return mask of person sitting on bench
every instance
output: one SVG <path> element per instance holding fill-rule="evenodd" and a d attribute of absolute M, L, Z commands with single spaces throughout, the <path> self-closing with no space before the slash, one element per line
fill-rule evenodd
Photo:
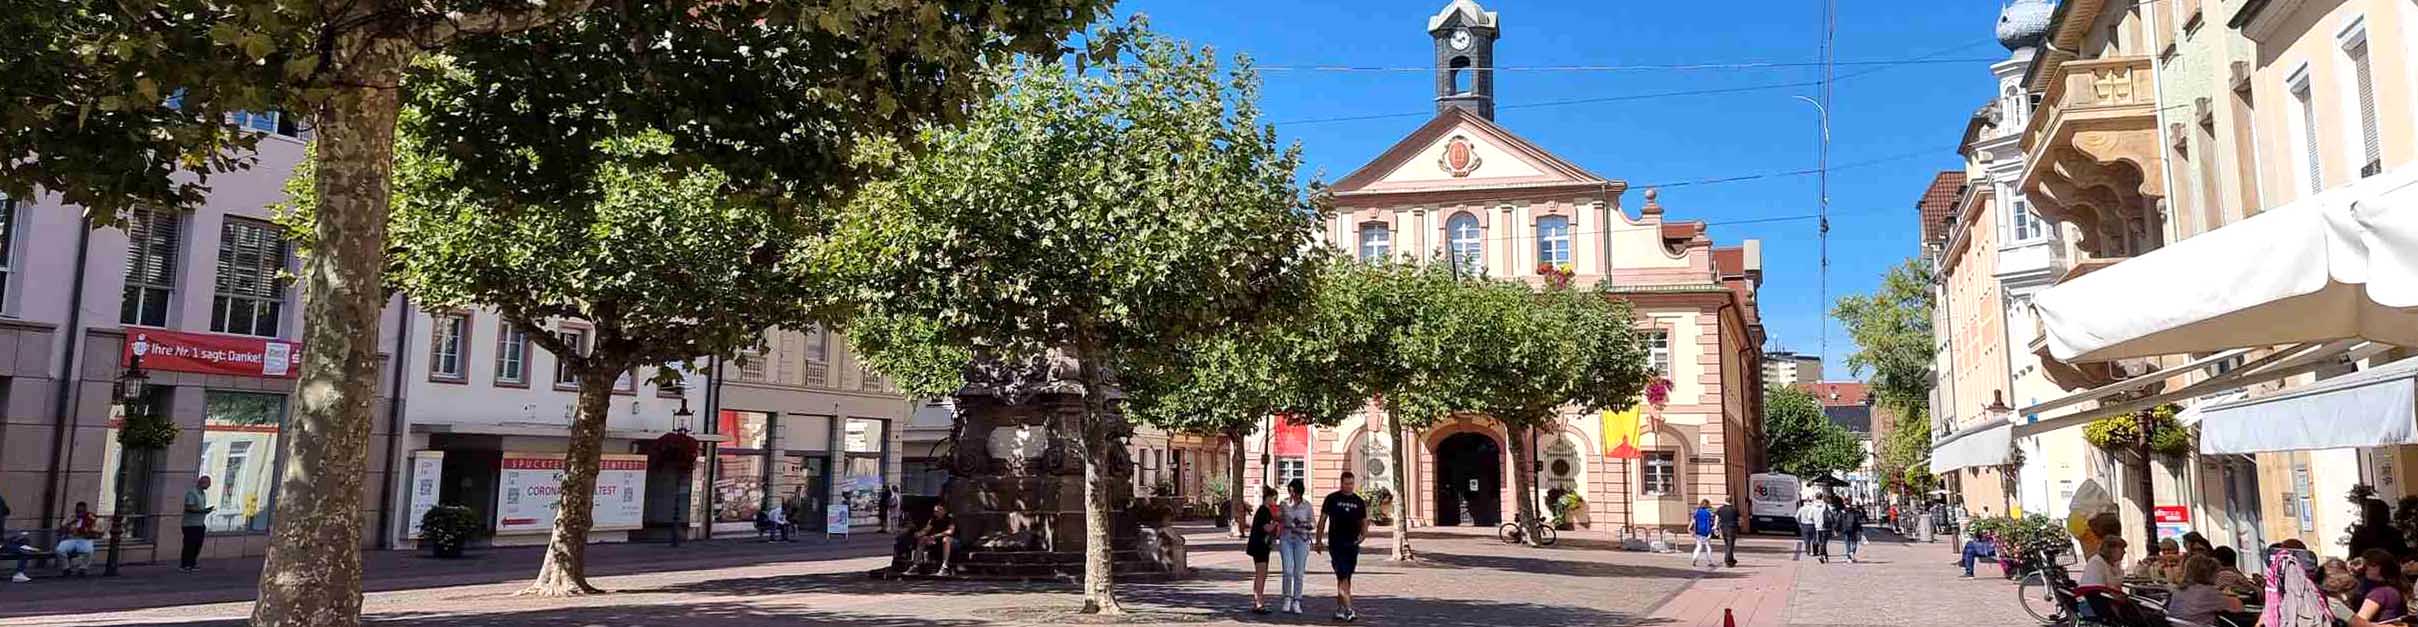
<path fill-rule="evenodd" d="M 931 518 L 920 528 L 900 534 L 894 548 L 897 561 L 906 564 L 903 570 L 911 571 L 929 561 L 931 554 L 936 547 L 940 555 L 939 573 L 945 576 L 954 575 L 953 556 L 955 545 L 953 521 L 944 503 L 936 503 L 933 507 Z"/>
<path fill-rule="evenodd" d="M 88 503 L 79 501 L 75 506 L 74 513 L 60 529 L 61 538 L 55 551 L 63 560 L 61 576 L 86 576 L 95 551 L 95 541 L 103 537 L 97 525 L 97 518 L 90 509 Z"/>

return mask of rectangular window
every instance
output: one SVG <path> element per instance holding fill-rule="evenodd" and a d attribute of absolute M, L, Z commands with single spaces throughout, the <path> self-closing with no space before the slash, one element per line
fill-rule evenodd
<path fill-rule="evenodd" d="M 216 290 L 212 313 L 212 331 L 224 333 L 270 337 L 278 336 L 284 298 L 282 274 L 285 268 L 288 250 L 287 244 L 275 227 L 266 223 L 230 218 L 223 223 L 217 265 Z"/>
<path fill-rule="evenodd" d="M 14 248 L 12 244 L 15 233 L 16 200 L 0 194 L 0 307 L 5 307 L 7 300 L 7 290 L 13 267 L 12 262 Z"/>
<path fill-rule="evenodd" d="M 138 517 L 151 514 L 155 500 L 152 496 L 160 478 L 158 462 L 162 455 L 160 451 L 120 449 L 118 435 L 128 416 L 137 413 L 148 415 L 166 415 L 170 387 L 153 385 L 146 387 L 142 399 L 130 407 L 125 404 L 111 404 L 111 415 L 104 437 L 98 498 L 91 503 L 97 516 L 107 518 L 123 504 L 128 515 Z M 142 518 L 129 518 L 129 530 L 133 538 L 140 541 L 150 541 L 157 526 Z M 125 470 L 124 484 L 125 492 L 121 497 L 116 479 L 122 463 Z"/>
<path fill-rule="evenodd" d="M 807 334 L 806 361 L 810 363 L 824 362 L 828 360 L 828 353 L 831 331 L 818 325 L 810 328 Z"/>
<path fill-rule="evenodd" d="M 507 323 L 502 323 L 499 327 L 495 367 L 495 379 L 497 384 L 525 386 L 527 382 L 527 337 L 525 333 Z"/>
<path fill-rule="evenodd" d="M 1358 236 L 1359 242 L 1359 259 L 1367 263 L 1376 263 L 1385 261 L 1391 256 L 1391 231 L 1389 226 L 1381 223 L 1371 223 L 1361 225 Z"/>
<path fill-rule="evenodd" d="M 573 328 L 566 328 L 558 331 L 557 336 L 579 356 L 583 356 L 589 351 L 588 333 L 585 329 Z M 570 360 L 557 355 L 554 385 L 559 388 L 577 388 L 577 379 L 569 364 Z"/>
<path fill-rule="evenodd" d="M 2316 104 L 2310 82 L 2304 71 L 2288 88 L 2298 107 L 2298 120 L 2301 146 L 2299 151 L 2306 179 L 2305 188 L 2312 194 L 2322 191 L 2324 186 L 2318 144 L 2319 135 L 2317 129 Z"/>
<path fill-rule="evenodd" d="M 1641 486 L 1643 494 L 1647 496 L 1668 496 L 1676 493 L 1677 479 L 1675 453 L 1666 451 L 1649 451 L 1644 454 Z"/>
<path fill-rule="evenodd" d="M 2011 216 L 2013 220 L 2016 241 L 2029 241 L 2044 236 L 2045 232 L 2042 221 L 2024 200 L 2015 200 L 2011 209 Z"/>
<path fill-rule="evenodd" d="M 216 508 L 206 516 L 206 527 L 210 532 L 265 533 L 269 527 L 278 467 L 278 443 L 285 411 L 285 398 L 281 395 L 206 391 L 199 473 L 212 477 L 214 484 L 205 496 L 205 506 Z"/>
<path fill-rule="evenodd" d="M 121 316 L 121 324 L 159 327 L 166 326 L 177 270 L 180 218 L 177 211 L 138 207 L 133 211 L 123 226 L 129 239 Z"/>
<path fill-rule="evenodd" d="M 1566 266 L 1571 262 L 1569 218 L 1558 216 L 1547 216 L 1537 220 L 1537 247 L 1539 265 L 1550 265 L 1558 268 Z"/>
<path fill-rule="evenodd" d="M 2360 176 L 2364 178 L 2381 172 L 2380 134 L 2373 76 L 2371 67 L 2368 41 L 2362 32 L 2357 41 L 2345 49 L 2353 71 L 2361 135 L 2360 139 L 2362 152 Z"/>
<path fill-rule="evenodd" d="M 635 393 L 636 383 L 635 370 L 623 372 L 619 377 L 614 380 L 612 391 L 619 393 Z"/>
<path fill-rule="evenodd" d="M 1649 367 L 1654 373 L 1666 376 L 1670 375 L 1671 357 L 1669 331 L 1665 329 L 1649 329 L 1644 332 L 1648 349 Z"/>
<path fill-rule="evenodd" d="M 462 313 L 432 313 L 430 361 L 430 378 L 437 381 L 460 382 L 466 380 L 465 365 L 467 339 L 470 329 L 469 317 Z"/>
<path fill-rule="evenodd" d="M 1306 459 L 1295 457 L 1277 458 L 1277 485 L 1281 491 L 1293 481 L 1298 480 L 1306 481 Z"/>

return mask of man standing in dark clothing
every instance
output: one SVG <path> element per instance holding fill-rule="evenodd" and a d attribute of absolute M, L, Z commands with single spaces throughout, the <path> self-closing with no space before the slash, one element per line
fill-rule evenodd
<path fill-rule="evenodd" d="M 183 540 L 180 554 L 179 571 L 189 573 L 198 572 L 198 559 L 206 532 L 206 519 L 216 507 L 208 505 L 207 493 L 211 485 L 211 477 L 202 475 L 196 479 L 195 486 L 184 494 L 180 528 Z"/>
<path fill-rule="evenodd" d="M 1317 524 L 1319 532 L 1314 549 L 1327 552 L 1331 545 L 1331 564 L 1336 575 L 1339 607 L 1334 616 L 1339 621 L 1355 621 L 1358 614 L 1353 610 L 1351 581 L 1356 568 L 1360 545 L 1370 526 L 1366 501 L 1356 494 L 1355 476 L 1348 471 L 1341 474 L 1339 490 L 1325 497 Z"/>
<path fill-rule="evenodd" d="M 1716 509 L 1715 514 L 1717 529 L 1723 540 L 1723 561 L 1726 566 L 1734 568 L 1737 564 L 1735 557 L 1735 547 L 1741 528 L 1738 509 L 1734 506 L 1734 497 L 1725 497 L 1724 503 Z"/>

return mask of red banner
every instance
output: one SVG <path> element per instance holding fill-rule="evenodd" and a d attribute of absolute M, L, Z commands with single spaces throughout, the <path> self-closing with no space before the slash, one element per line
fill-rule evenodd
<path fill-rule="evenodd" d="M 140 355 L 144 369 L 211 374 L 279 378 L 297 378 L 299 369 L 300 347 L 298 343 L 265 338 L 212 334 L 189 333 L 147 328 L 128 328 L 120 365 L 131 365 L 133 358 Z"/>
<path fill-rule="evenodd" d="M 1275 422 L 1275 455 L 1281 457 L 1302 457 L 1307 455 L 1309 447 L 1309 428 L 1307 424 L 1294 423 L 1280 416 Z"/>

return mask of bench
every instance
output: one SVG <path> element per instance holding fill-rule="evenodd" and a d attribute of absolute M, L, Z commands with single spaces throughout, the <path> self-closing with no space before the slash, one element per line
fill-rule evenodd
<path fill-rule="evenodd" d="M 11 573 L 15 572 L 15 562 L 22 560 L 30 566 L 45 568 L 53 568 L 59 566 L 59 556 L 47 547 L 56 546 L 56 530 L 10 530 L 8 539 L 0 541 L 0 566 L 8 569 Z M 14 540 L 19 538 L 25 539 L 21 545 Z"/>

